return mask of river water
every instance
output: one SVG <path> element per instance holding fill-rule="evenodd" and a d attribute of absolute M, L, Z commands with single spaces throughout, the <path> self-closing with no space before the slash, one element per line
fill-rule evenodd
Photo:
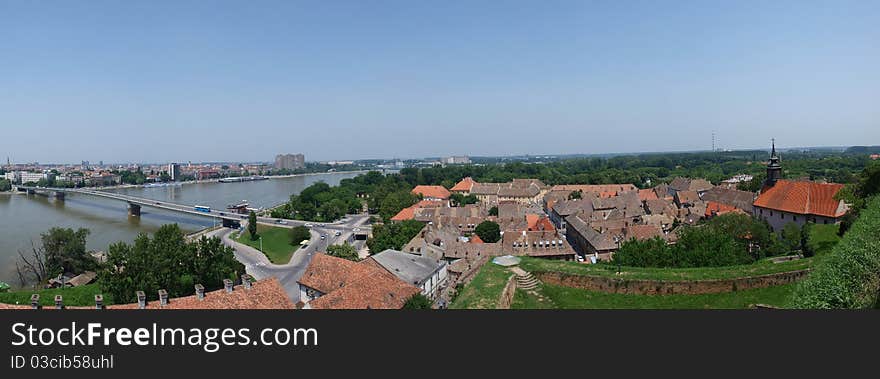
<path fill-rule="evenodd" d="M 212 219 L 145 207 L 140 217 L 128 217 L 126 202 L 78 194 L 68 194 L 63 201 L 38 195 L 10 194 L 0 194 L 0 216 L 2 223 L 0 230 L 0 280 L 15 286 L 19 285 L 14 266 L 19 251 L 29 252 L 32 243 L 39 245 L 40 234 L 52 227 L 87 228 L 91 231 L 88 241 L 88 248 L 92 250 L 106 250 L 111 243 L 122 241 L 131 242 L 140 233 L 153 233 L 163 224 L 176 223 L 186 232 L 192 232 L 213 225 Z M 266 208 L 285 202 L 291 194 L 296 194 L 313 183 L 322 181 L 335 186 L 341 179 L 354 177 L 359 173 L 328 173 L 237 183 L 197 183 L 166 187 L 114 189 L 114 191 L 129 195 L 188 205 L 203 205 L 218 209 L 243 200 L 248 200 L 251 207 Z"/>

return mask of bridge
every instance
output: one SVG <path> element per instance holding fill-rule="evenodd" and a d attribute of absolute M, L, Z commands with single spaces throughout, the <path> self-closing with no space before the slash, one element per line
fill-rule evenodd
<path fill-rule="evenodd" d="M 236 213 L 228 210 L 217 210 L 213 209 L 202 211 L 196 210 L 195 205 L 186 205 L 104 191 L 81 188 L 65 188 L 22 186 L 17 186 L 18 191 L 25 191 L 29 194 L 41 194 L 54 197 L 59 200 L 64 200 L 67 194 L 75 194 L 91 196 L 127 202 L 129 216 L 140 217 L 142 207 L 149 207 L 215 219 L 221 219 L 224 227 L 239 227 L 242 220 L 247 220 L 249 215 Z M 266 217 L 257 217 L 258 223 L 273 224 L 282 223 L 286 226 L 306 225 L 311 227 L 311 222 L 298 220 L 289 220 Z M 335 223 L 321 224 L 322 228 L 339 230 L 372 229 L 368 224 L 357 229 L 347 221 L 340 221 Z"/>

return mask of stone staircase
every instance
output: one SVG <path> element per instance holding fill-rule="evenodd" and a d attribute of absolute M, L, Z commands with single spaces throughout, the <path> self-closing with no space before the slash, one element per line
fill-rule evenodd
<path fill-rule="evenodd" d="M 526 290 L 526 291 L 535 289 L 540 283 L 530 272 L 526 272 L 522 270 L 514 270 L 516 277 L 517 288 L 520 289 Z"/>

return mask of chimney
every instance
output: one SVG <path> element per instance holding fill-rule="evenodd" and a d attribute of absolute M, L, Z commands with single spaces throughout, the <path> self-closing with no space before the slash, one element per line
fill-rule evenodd
<path fill-rule="evenodd" d="M 32 309 L 39 309 L 41 308 L 39 300 L 40 299 L 40 295 L 38 294 L 32 294 L 31 299 L 31 305 Z"/>
<path fill-rule="evenodd" d="M 138 303 L 138 309 L 142 309 L 146 308 L 146 304 L 147 304 L 146 300 L 146 296 L 144 292 L 145 291 L 136 291 L 136 295 Z"/>
<path fill-rule="evenodd" d="M 62 295 L 58 294 L 60 295 L 55 295 L 54 300 L 55 305 L 55 309 L 62 309 L 64 308 L 63 303 L 63 299 Z"/>
<path fill-rule="evenodd" d="M 223 281 L 226 292 L 229 293 L 233 292 L 233 281 L 229 279 L 224 279 Z"/>
<path fill-rule="evenodd" d="M 241 277 L 242 282 L 246 290 L 247 289 L 251 289 L 252 287 L 252 276 L 248 274 L 242 274 Z"/>
<path fill-rule="evenodd" d="M 95 300 L 96 309 L 104 309 L 103 298 L 104 297 L 100 294 L 98 294 L 94 296 Z"/>
<path fill-rule="evenodd" d="M 158 292 L 160 303 L 161 306 L 165 306 L 168 305 L 168 294 L 166 290 L 161 288 Z"/>
<path fill-rule="evenodd" d="M 195 290 L 198 300 L 204 300 L 205 296 L 205 289 L 203 285 L 201 284 L 196 284 L 195 286 Z"/>

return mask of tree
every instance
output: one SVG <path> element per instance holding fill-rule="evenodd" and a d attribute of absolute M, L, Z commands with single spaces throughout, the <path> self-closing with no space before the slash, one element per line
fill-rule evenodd
<path fill-rule="evenodd" d="M 373 237 L 367 240 L 367 246 L 373 254 L 389 249 L 399 250 L 422 230 L 426 226 L 422 223 L 414 220 L 407 220 L 397 223 L 379 225 L 375 225 L 373 229 Z"/>
<path fill-rule="evenodd" d="M 582 197 L 582 192 L 581 190 L 578 190 L 571 192 L 568 197 L 569 200 L 581 199 Z"/>
<path fill-rule="evenodd" d="M 250 237 L 252 241 L 257 239 L 258 235 L 257 234 L 257 217 L 254 211 L 250 211 L 248 218 L 248 226 L 247 226 Z"/>
<path fill-rule="evenodd" d="M 303 241 L 309 240 L 311 236 L 309 228 L 301 225 L 290 229 L 289 235 L 290 239 L 290 244 L 294 246 L 299 245 Z"/>
<path fill-rule="evenodd" d="M 12 186 L 10 181 L 5 179 L 0 179 L 0 192 L 8 191 L 12 189 Z"/>
<path fill-rule="evenodd" d="M 417 293 L 409 298 L 403 305 L 402 309 L 431 309 L 433 302 L 428 298 L 421 293 Z"/>
<path fill-rule="evenodd" d="M 75 230 L 68 228 L 56 228 L 49 229 L 46 233 L 41 234 L 42 249 L 45 253 L 47 271 L 50 276 L 54 276 L 63 273 L 71 273 L 78 274 L 88 270 L 94 270 L 96 263 L 86 250 L 86 241 L 87 237 L 91 232 L 87 229 L 82 228 Z"/>
<path fill-rule="evenodd" d="M 471 204 L 475 204 L 479 201 L 475 195 L 464 195 L 460 193 L 454 193 L 450 195 L 450 200 L 453 206 L 462 206 Z"/>
<path fill-rule="evenodd" d="M 482 221 L 475 229 L 475 233 L 479 236 L 481 240 L 487 243 L 494 243 L 500 240 L 501 236 L 500 231 L 500 226 L 496 223 L 492 221 Z"/>
<path fill-rule="evenodd" d="M 802 233 L 801 229 L 795 222 L 790 222 L 785 224 L 781 232 L 781 240 L 787 252 L 791 253 L 800 249 L 801 249 L 802 237 Z"/>
<path fill-rule="evenodd" d="M 489 209 L 488 214 L 490 216 L 498 216 L 498 207 L 496 206 L 494 206 Z"/>
<path fill-rule="evenodd" d="M 23 287 L 30 283 L 42 283 L 48 279 L 48 274 L 46 266 L 45 250 L 42 247 L 38 248 L 32 244 L 32 249 L 30 256 L 26 256 L 22 251 L 19 251 L 19 258 L 16 262 L 16 270 L 21 286 Z"/>
<path fill-rule="evenodd" d="M 357 252 L 353 246 L 346 243 L 342 244 L 338 244 L 327 246 L 327 254 L 332 256 L 345 259 L 356 262 L 360 260 L 358 256 Z"/>
<path fill-rule="evenodd" d="M 239 275 L 245 272 L 244 266 L 235 260 L 233 248 L 226 246 L 217 238 L 203 238 L 191 243 L 187 243 L 184 234 L 176 224 L 169 224 L 161 227 L 152 237 L 146 234 L 140 234 L 132 244 L 120 242 L 110 246 L 107 263 L 103 265 L 99 273 L 98 280 L 103 291 L 112 295 L 114 300 L 119 303 L 132 302 L 136 301 L 135 291 L 142 291 L 151 299 L 156 299 L 158 289 L 166 289 L 171 297 L 178 297 L 193 294 L 195 284 L 202 284 L 208 291 L 222 288 L 224 279 L 236 280 Z"/>

